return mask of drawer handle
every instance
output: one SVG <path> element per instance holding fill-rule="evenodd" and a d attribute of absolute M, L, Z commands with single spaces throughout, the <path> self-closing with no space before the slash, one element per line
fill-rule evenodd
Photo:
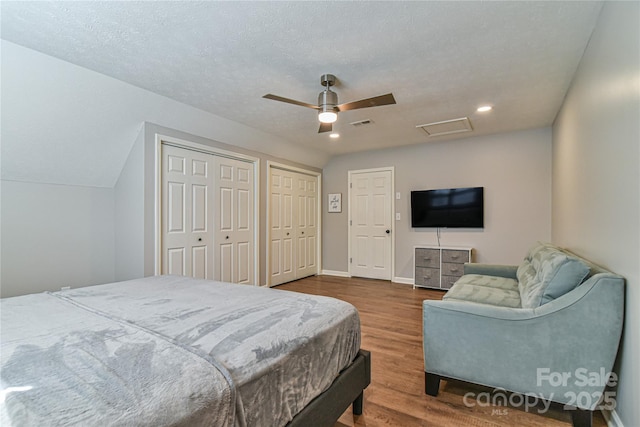
<path fill-rule="evenodd" d="M 423 261 L 429 261 L 432 259 L 427 257 L 426 257 L 422 258 L 425 260 Z"/>
<path fill-rule="evenodd" d="M 458 255 L 451 255 L 452 260 L 453 259 L 456 259 L 460 256 Z"/>

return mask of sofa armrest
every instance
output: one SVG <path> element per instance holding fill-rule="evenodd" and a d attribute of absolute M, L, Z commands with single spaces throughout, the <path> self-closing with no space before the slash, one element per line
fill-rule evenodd
<path fill-rule="evenodd" d="M 488 264 L 476 263 L 464 263 L 464 274 L 475 274 L 482 275 L 495 276 L 513 279 L 517 281 L 516 271 L 517 273 L 518 266 L 508 265 Z"/>
<path fill-rule="evenodd" d="M 443 377 L 475 383 L 525 394 L 535 393 L 539 397 L 564 404 L 576 402 L 575 396 L 583 391 L 593 397 L 604 391 L 605 384 L 584 384 L 583 376 L 612 371 L 622 328 L 624 301 L 624 280 L 605 275 L 598 275 L 561 297 L 539 307 L 531 309 L 508 308 L 463 301 L 423 301 L 423 344 L 425 372 Z M 583 409 L 593 410 L 598 402 L 595 397 L 576 404 Z M 567 380 L 558 385 L 549 375 L 568 375 Z"/>

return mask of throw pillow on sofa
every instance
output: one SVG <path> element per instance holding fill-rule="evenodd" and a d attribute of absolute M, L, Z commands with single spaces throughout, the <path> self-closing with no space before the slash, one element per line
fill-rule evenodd
<path fill-rule="evenodd" d="M 580 260 L 569 255 L 553 245 L 539 243 L 531 249 L 518 269 L 517 273 L 519 289 L 523 308 L 533 308 L 538 307 L 559 297 L 570 291 L 579 285 L 589 273 L 589 267 Z"/>

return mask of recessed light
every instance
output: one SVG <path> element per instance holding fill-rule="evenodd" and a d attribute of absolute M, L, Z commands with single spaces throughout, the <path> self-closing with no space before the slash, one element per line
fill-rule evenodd
<path fill-rule="evenodd" d="M 485 106 L 481 106 L 478 108 L 477 109 L 478 112 L 487 112 L 491 110 L 492 110 L 492 106 L 488 105 L 483 105 Z"/>
<path fill-rule="evenodd" d="M 329 136 L 334 139 L 339 138 L 340 135 L 337 133 L 331 133 Z"/>

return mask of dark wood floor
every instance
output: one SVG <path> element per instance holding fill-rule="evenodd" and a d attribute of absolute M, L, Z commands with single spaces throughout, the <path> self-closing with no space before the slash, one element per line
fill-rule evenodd
<path fill-rule="evenodd" d="M 438 398 L 427 396 L 424 392 L 424 379 L 422 345 L 422 301 L 426 299 L 441 299 L 443 291 L 420 289 L 414 289 L 409 285 L 403 285 L 379 280 L 325 276 L 315 276 L 279 286 L 275 288 L 338 298 L 354 305 L 359 311 L 362 328 L 362 348 L 370 351 L 372 359 L 372 382 L 365 392 L 364 411 L 361 416 L 353 416 L 350 409 L 342 415 L 335 427 L 360 426 L 436 426 L 441 427 L 474 426 L 535 427 L 560 426 L 565 427 L 571 425 L 570 416 L 559 407 L 552 407 L 547 413 L 540 415 L 533 408 L 528 412 L 516 407 L 475 406 L 465 405 L 465 393 L 491 392 L 491 389 L 456 381 L 442 381 Z M 607 426 L 599 411 L 594 417 L 593 427 Z"/>

